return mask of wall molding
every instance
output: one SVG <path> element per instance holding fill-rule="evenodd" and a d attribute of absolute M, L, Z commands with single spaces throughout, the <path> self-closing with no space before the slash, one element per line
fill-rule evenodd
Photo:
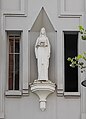
<path fill-rule="evenodd" d="M 59 17 L 72 17 L 79 18 L 85 13 L 83 12 L 75 12 L 77 13 L 73 12 L 69 12 L 65 10 L 65 0 L 61 0 L 60 3 L 60 12 L 58 16 Z M 84 7 L 86 9 L 86 2 L 84 1 L 85 2 Z M 85 11 L 86 11 L 86 10 L 85 10 Z"/>
<path fill-rule="evenodd" d="M 7 17 L 17 16 L 21 16 L 22 17 L 27 16 L 27 9 L 28 1 L 27 0 L 25 1 L 26 0 L 21 0 L 20 3 L 20 10 L 16 11 L 4 10 L 1 11 L 4 16 Z"/>
<path fill-rule="evenodd" d="M 26 17 L 27 16 L 28 0 L 20 0 L 20 7 L 18 11 L 14 11 L 2 10 L 0 9 L 0 27 L 1 25 L 0 32 L 0 37 L 2 40 L 0 43 L 2 43 L 3 46 L 6 47 L 6 40 L 5 42 L 6 38 L 5 32 L 6 28 L 5 30 L 6 20 L 5 22 L 6 19 L 4 18 L 9 17 Z M 4 109 L 5 105 L 5 101 L 4 100 L 5 96 L 4 92 L 5 94 L 5 85 L 6 77 L 4 73 L 6 73 L 6 65 L 5 67 L 6 58 L 5 60 L 6 56 L 3 54 L 6 54 L 6 51 L 2 49 L 0 50 L 2 54 L 1 54 L 4 59 L 4 61 L 1 57 L 0 73 L 0 119 L 4 119 L 5 117 L 5 113 Z M 26 82 L 26 78 L 25 81 L 23 77 L 23 79 L 23 83 Z M 0 7 L 1 8 L 1 4 Z M 1 0 L 0 1 L 1 3 Z"/>

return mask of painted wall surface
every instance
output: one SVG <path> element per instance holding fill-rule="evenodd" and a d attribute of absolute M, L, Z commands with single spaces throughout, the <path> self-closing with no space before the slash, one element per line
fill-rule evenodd
<path fill-rule="evenodd" d="M 76 119 L 80 118 L 80 99 L 75 98 L 77 99 L 69 98 L 67 99 L 62 97 L 58 97 L 57 98 L 56 93 L 49 96 L 47 100 L 47 108 L 43 113 L 39 108 L 39 101 L 37 96 L 31 93 L 30 94 L 28 97 L 16 98 L 6 98 L 5 101 L 5 118 L 7 119 L 11 119 L 11 118 L 15 119 L 16 117 L 18 119 L 22 118 L 20 119 L 30 118 L 34 119 L 36 118 L 41 119 L 39 118 L 44 119 L 44 118 L 46 119 L 50 119 L 48 118 L 53 119 L 51 118 L 56 119 L 58 118 L 59 119 L 61 118 L 62 119 L 66 118 L 68 119 L 68 118 L 72 119 L 72 118 Z"/>
<path fill-rule="evenodd" d="M 86 89 L 81 88 L 80 82 L 81 78 L 85 77 L 85 76 L 80 74 L 79 77 L 79 92 L 77 93 L 70 92 L 65 95 L 64 90 L 64 31 L 78 31 L 78 26 L 80 25 L 84 25 L 85 23 L 84 18 L 85 20 L 85 14 L 86 4 L 85 0 L 52 0 L 54 1 L 46 0 L 0 0 L 0 47 L 0 57 L 0 79 L 1 77 L 0 84 L 0 118 L 11 119 L 28 119 L 26 118 L 37 119 L 86 119 L 86 100 L 85 102 L 86 97 L 85 93 Z M 47 35 L 50 41 L 51 45 L 51 55 L 49 71 L 49 79 L 57 84 L 56 91 L 55 90 L 54 94 L 50 95 L 47 100 L 47 106 L 46 111 L 42 112 L 39 107 L 39 100 L 37 96 L 31 92 L 29 87 L 29 83 L 32 83 L 33 80 L 37 78 L 37 68 L 36 61 L 34 53 L 34 45 L 37 38 L 39 34 L 41 26 L 45 26 L 46 27 Z M 7 37 L 6 35 L 7 31 L 11 31 L 12 30 L 16 31 L 21 31 L 22 33 L 22 37 L 21 44 L 22 42 L 21 59 L 22 63 L 21 64 L 21 91 L 22 95 L 18 96 L 12 97 L 12 95 L 8 96 L 5 96 L 5 92 L 7 89 L 6 84 L 7 86 Z M 85 41 L 81 41 L 79 35 L 79 53 L 83 51 L 84 50 L 86 50 Z M 25 93 L 24 95 L 24 91 L 29 91 L 29 93 Z M 43 13 L 41 13 L 42 8 L 43 9 Z"/>

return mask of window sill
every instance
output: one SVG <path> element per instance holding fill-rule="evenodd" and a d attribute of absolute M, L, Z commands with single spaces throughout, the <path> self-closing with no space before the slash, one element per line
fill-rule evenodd
<path fill-rule="evenodd" d="M 65 96 L 76 97 L 80 97 L 80 92 L 64 92 L 64 96 L 67 97 Z"/>
<path fill-rule="evenodd" d="M 4 119 L 4 112 L 0 112 L 0 119 Z"/>
<path fill-rule="evenodd" d="M 5 95 L 8 97 L 18 97 L 22 95 L 22 92 L 21 91 L 11 90 L 7 90 L 6 92 L 5 90 Z"/>

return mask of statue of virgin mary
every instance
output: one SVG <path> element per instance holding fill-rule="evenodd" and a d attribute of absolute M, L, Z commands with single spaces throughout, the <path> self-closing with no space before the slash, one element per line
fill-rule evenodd
<path fill-rule="evenodd" d="M 48 69 L 49 65 L 50 51 L 50 45 L 47 35 L 46 37 L 46 32 L 44 26 L 42 29 L 41 27 L 40 35 L 37 39 L 36 41 L 35 48 L 35 53 L 37 61 L 38 71 L 38 80 L 48 80 Z"/>

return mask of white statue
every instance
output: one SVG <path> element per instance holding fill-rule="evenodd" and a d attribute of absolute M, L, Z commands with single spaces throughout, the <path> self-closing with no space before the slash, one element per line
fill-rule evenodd
<path fill-rule="evenodd" d="M 48 69 L 49 65 L 50 51 L 50 45 L 47 35 L 46 37 L 46 32 L 44 26 L 42 29 L 41 27 L 40 36 L 37 38 L 36 42 L 35 47 L 35 53 L 37 60 L 38 65 L 37 63 L 38 66 L 38 80 L 48 80 Z"/>

